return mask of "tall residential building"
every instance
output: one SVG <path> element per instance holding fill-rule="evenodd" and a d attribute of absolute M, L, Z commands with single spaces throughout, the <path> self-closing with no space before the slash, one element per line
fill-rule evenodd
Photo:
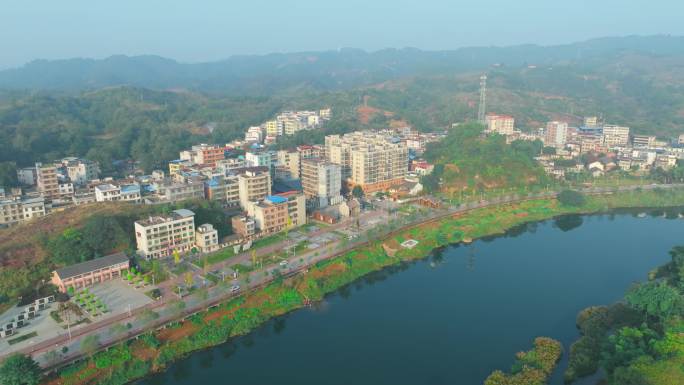
<path fill-rule="evenodd" d="M 36 171 L 36 178 L 38 191 L 46 198 L 54 198 L 59 196 L 59 185 L 56 167 L 53 165 L 49 165 L 45 166 L 41 163 L 35 163 Z"/>
<path fill-rule="evenodd" d="M 282 127 L 282 125 L 276 120 L 271 120 L 264 123 L 263 127 L 266 133 L 266 136 L 274 137 L 279 136 L 283 134 Z"/>
<path fill-rule="evenodd" d="M 508 135 L 513 134 L 514 130 L 514 125 L 515 121 L 513 117 L 509 115 L 501 115 L 490 113 L 485 116 L 486 129 L 490 132 L 495 132 L 504 135 Z"/>
<path fill-rule="evenodd" d="M 290 175 L 293 179 L 299 179 L 300 177 L 301 167 L 300 163 L 301 159 L 301 155 L 299 151 L 293 150 L 281 150 L 277 152 L 277 156 L 278 164 L 283 167 L 289 171 Z"/>
<path fill-rule="evenodd" d="M 238 174 L 239 193 L 240 205 L 243 209 L 247 208 L 249 202 L 257 202 L 262 200 L 271 194 L 271 179 L 269 170 L 265 167 L 254 167 L 246 169 L 242 172 Z"/>
<path fill-rule="evenodd" d="M 36 167 L 27 167 L 25 168 L 17 169 L 17 174 L 18 182 L 23 185 L 28 186 L 32 186 L 36 184 Z"/>
<path fill-rule="evenodd" d="M 614 125 L 603 125 L 603 145 L 609 148 L 619 146 L 627 146 L 629 142 L 629 135 L 630 131 L 629 127 L 626 127 Z"/>
<path fill-rule="evenodd" d="M 567 141 L 568 129 L 568 122 L 553 121 L 547 123 L 545 135 L 544 142 L 546 146 L 559 147 L 563 147 Z"/>
<path fill-rule="evenodd" d="M 343 136 L 335 135 L 326 136 L 325 142 L 326 146 L 325 152 L 327 161 L 341 166 L 342 179 L 351 187 L 358 185 L 367 193 L 385 190 L 394 185 L 400 184 L 408 172 L 408 150 L 405 143 L 390 136 L 366 132 L 354 132 Z"/>
<path fill-rule="evenodd" d="M 301 180 L 304 193 L 307 199 L 311 202 L 313 207 L 324 207 L 328 205 L 340 203 L 343 199 L 340 193 L 342 184 L 341 169 L 340 165 L 336 164 L 320 159 L 306 159 L 302 161 L 302 167 Z"/>
<path fill-rule="evenodd" d="M 135 222 L 135 230 L 138 253 L 142 256 L 148 259 L 170 256 L 174 251 L 183 252 L 189 251 L 195 243 L 196 238 L 194 220 L 194 213 L 186 209 L 173 210 L 170 215 L 164 216 L 150 216 L 149 218 L 141 220 Z"/>

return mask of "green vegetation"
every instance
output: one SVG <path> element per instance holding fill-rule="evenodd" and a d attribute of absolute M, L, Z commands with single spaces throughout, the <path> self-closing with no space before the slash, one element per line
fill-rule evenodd
<path fill-rule="evenodd" d="M 485 380 L 484 385 L 542 385 L 546 383 L 562 354 L 562 344 L 555 340 L 544 337 L 537 337 L 534 342 L 534 348 L 526 352 L 520 352 L 516 354 L 516 360 L 511 369 L 511 374 L 506 374 L 498 370 L 494 372 Z"/>
<path fill-rule="evenodd" d="M 40 381 L 42 376 L 42 372 L 39 366 L 31 357 L 21 354 L 13 354 L 6 358 L 2 363 L 0 367 L 0 383 L 4 385 L 37 385 Z"/>
<path fill-rule="evenodd" d="M 562 190 L 558 195 L 558 201 L 563 205 L 568 206 L 572 206 L 579 207 L 585 204 L 586 200 L 582 193 L 572 190 Z"/>
<path fill-rule="evenodd" d="M 27 334 L 23 334 L 15 338 L 14 338 L 7 340 L 7 341 L 9 345 L 13 345 L 37 336 L 39 334 L 35 331 Z"/>
<path fill-rule="evenodd" d="M 483 126 L 474 123 L 457 126 L 450 130 L 448 136 L 439 142 L 429 144 L 424 158 L 436 164 L 432 174 L 423 178 L 427 190 L 432 192 L 441 191 L 445 192 L 482 191 L 493 188 L 514 187 L 521 187 L 536 184 L 541 184 L 547 182 L 547 176 L 533 158 L 541 148 L 541 142 L 514 142 L 511 146 L 507 145 L 504 137 L 498 135 L 482 136 Z"/>
<path fill-rule="evenodd" d="M 569 367 L 565 374 L 565 382 L 571 382 L 580 377 L 592 374 L 601 366 L 607 372 L 609 385 L 666 385 L 684 383 L 684 371 L 681 366 L 684 361 L 684 290 L 684 246 L 674 247 L 670 254 L 672 259 L 670 263 L 658 269 L 650 276 L 651 280 L 634 286 L 625 295 L 625 304 L 618 304 L 608 307 L 586 309 L 577 317 L 582 336 L 571 348 Z"/>
<path fill-rule="evenodd" d="M 104 378 L 119 376 L 129 380 L 163 368 L 169 364 L 193 351 L 222 343 L 232 337 L 247 333 L 267 320 L 301 307 L 308 301 L 318 301 L 325 295 L 371 273 L 382 276 L 384 268 L 425 257 L 436 247 L 465 239 L 503 233 L 515 226 L 564 214 L 604 211 L 611 208 L 645 204 L 655 206 L 684 205 L 684 191 L 660 191 L 616 194 L 609 196 L 590 196 L 582 207 L 570 207 L 559 204 L 556 200 L 532 200 L 516 204 L 480 209 L 436 223 L 422 225 L 405 231 L 381 242 L 374 240 L 364 246 L 331 259 L 318 262 L 308 272 L 289 279 L 278 278 L 262 289 L 249 293 L 191 317 L 186 321 L 153 333 L 156 345 L 145 344 L 144 348 L 126 343 L 132 354 L 144 354 L 152 364 L 143 368 L 134 360 L 104 369 L 98 369 L 92 363 L 62 371 L 59 375 L 64 384 L 85 375 L 100 375 Z M 502 377 L 507 381 L 511 378 L 540 378 L 549 374 L 560 353 L 560 347 L 548 339 L 541 339 L 533 351 L 520 356 L 512 375 Z M 398 242 L 409 238 L 418 240 L 419 244 L 413 249 L 401 249 L 389 257 L 383 246 L 399 250 Z M 499 382 L 503 384 L 514 384 L 516 382 Z"/>

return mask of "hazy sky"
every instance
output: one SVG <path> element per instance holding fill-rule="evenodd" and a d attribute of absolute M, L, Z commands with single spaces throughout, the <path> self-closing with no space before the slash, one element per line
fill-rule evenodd
<path fill-rule="evenodd" d="M 684 35 L 684 0 L 420 0 L 225 0 L 221 1 L 127 0 L 0 0 L 0 68 L 16 66 L 37 58 L 104 57 L 114 54 L 155 54 L 187 62 L 215 60 L 238 54 L 256 54 L 272 52 L 332 49 L 343 47 L 354 47 L 372 50 L 389 47 L 416 47 L 424 49 L 451 49 L 465 46 L 504 45 L 527 43 L 550 44 L 567 43 L 595 37 L 655 34 Z"/>

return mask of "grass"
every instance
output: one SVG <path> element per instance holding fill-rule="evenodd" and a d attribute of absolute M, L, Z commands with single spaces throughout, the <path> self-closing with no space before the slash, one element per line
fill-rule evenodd
<path fill-rule="evenodd" d="M 280 232 L 280 233 L 263 238 L 256 241 L 252 243 L 252 248 L 262 248 L 282 241 L 286 239 L 286 236 L 284 232 Z"/>
<path fill-rule="evenodd" d="M 50 316 L 58 323 L 62 323 L 63 321 L 59 314 L 59 312 L 55 310 L 50 312 Z"/>
<path fill-rule="evenodd" d="M 227 247 L 222 250 L 212 254 L 208 256 L 207 257 L 206 259 L 208 263 L 213 264 L 221 262 L 235 256 L 235 254 L 233 250 L 233 247 Z"/>
<path fill-rule="evenodd" d="M 13 345 L 29 339 L 37 336 L 39 334 L 38 333 L 34 331 L 35 332 L 28 333 L 12 339 L 7 340 L 7 341 L 9 345 Z"/>

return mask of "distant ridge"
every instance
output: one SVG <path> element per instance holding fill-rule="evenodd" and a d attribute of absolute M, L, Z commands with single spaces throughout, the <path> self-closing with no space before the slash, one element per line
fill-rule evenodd
<path fill-rule="evenodd" d="M 303 87 L 314 90 L 336 90 L 371 84 L 406 76 L 482 70 L 496 64 L 505 66 L 581 64 L 586 62 L 593 64 L 609 61 L 626 54 L 684 56 L 684 37 L 660 35 L 600 38 L 571 44 L 549 46 L 523 45 L 504 47 L 475 47 L 444 51 L 426 51 L 413 48 L 387 49 L 371 52 L 350 48 L 332 51 L 288 53 L 231 57 L 225 60 L 204 63 L 186 64 L 154 55 L 134 56 L 117 55 L 102 59 L 35 60 L 19 68 L 0 71 L 0 89 L 77 91 L 124 85 L 157 89 L 184 88 L 200 91 L 230 94 L 265 94 L 294 87 Z"/>

